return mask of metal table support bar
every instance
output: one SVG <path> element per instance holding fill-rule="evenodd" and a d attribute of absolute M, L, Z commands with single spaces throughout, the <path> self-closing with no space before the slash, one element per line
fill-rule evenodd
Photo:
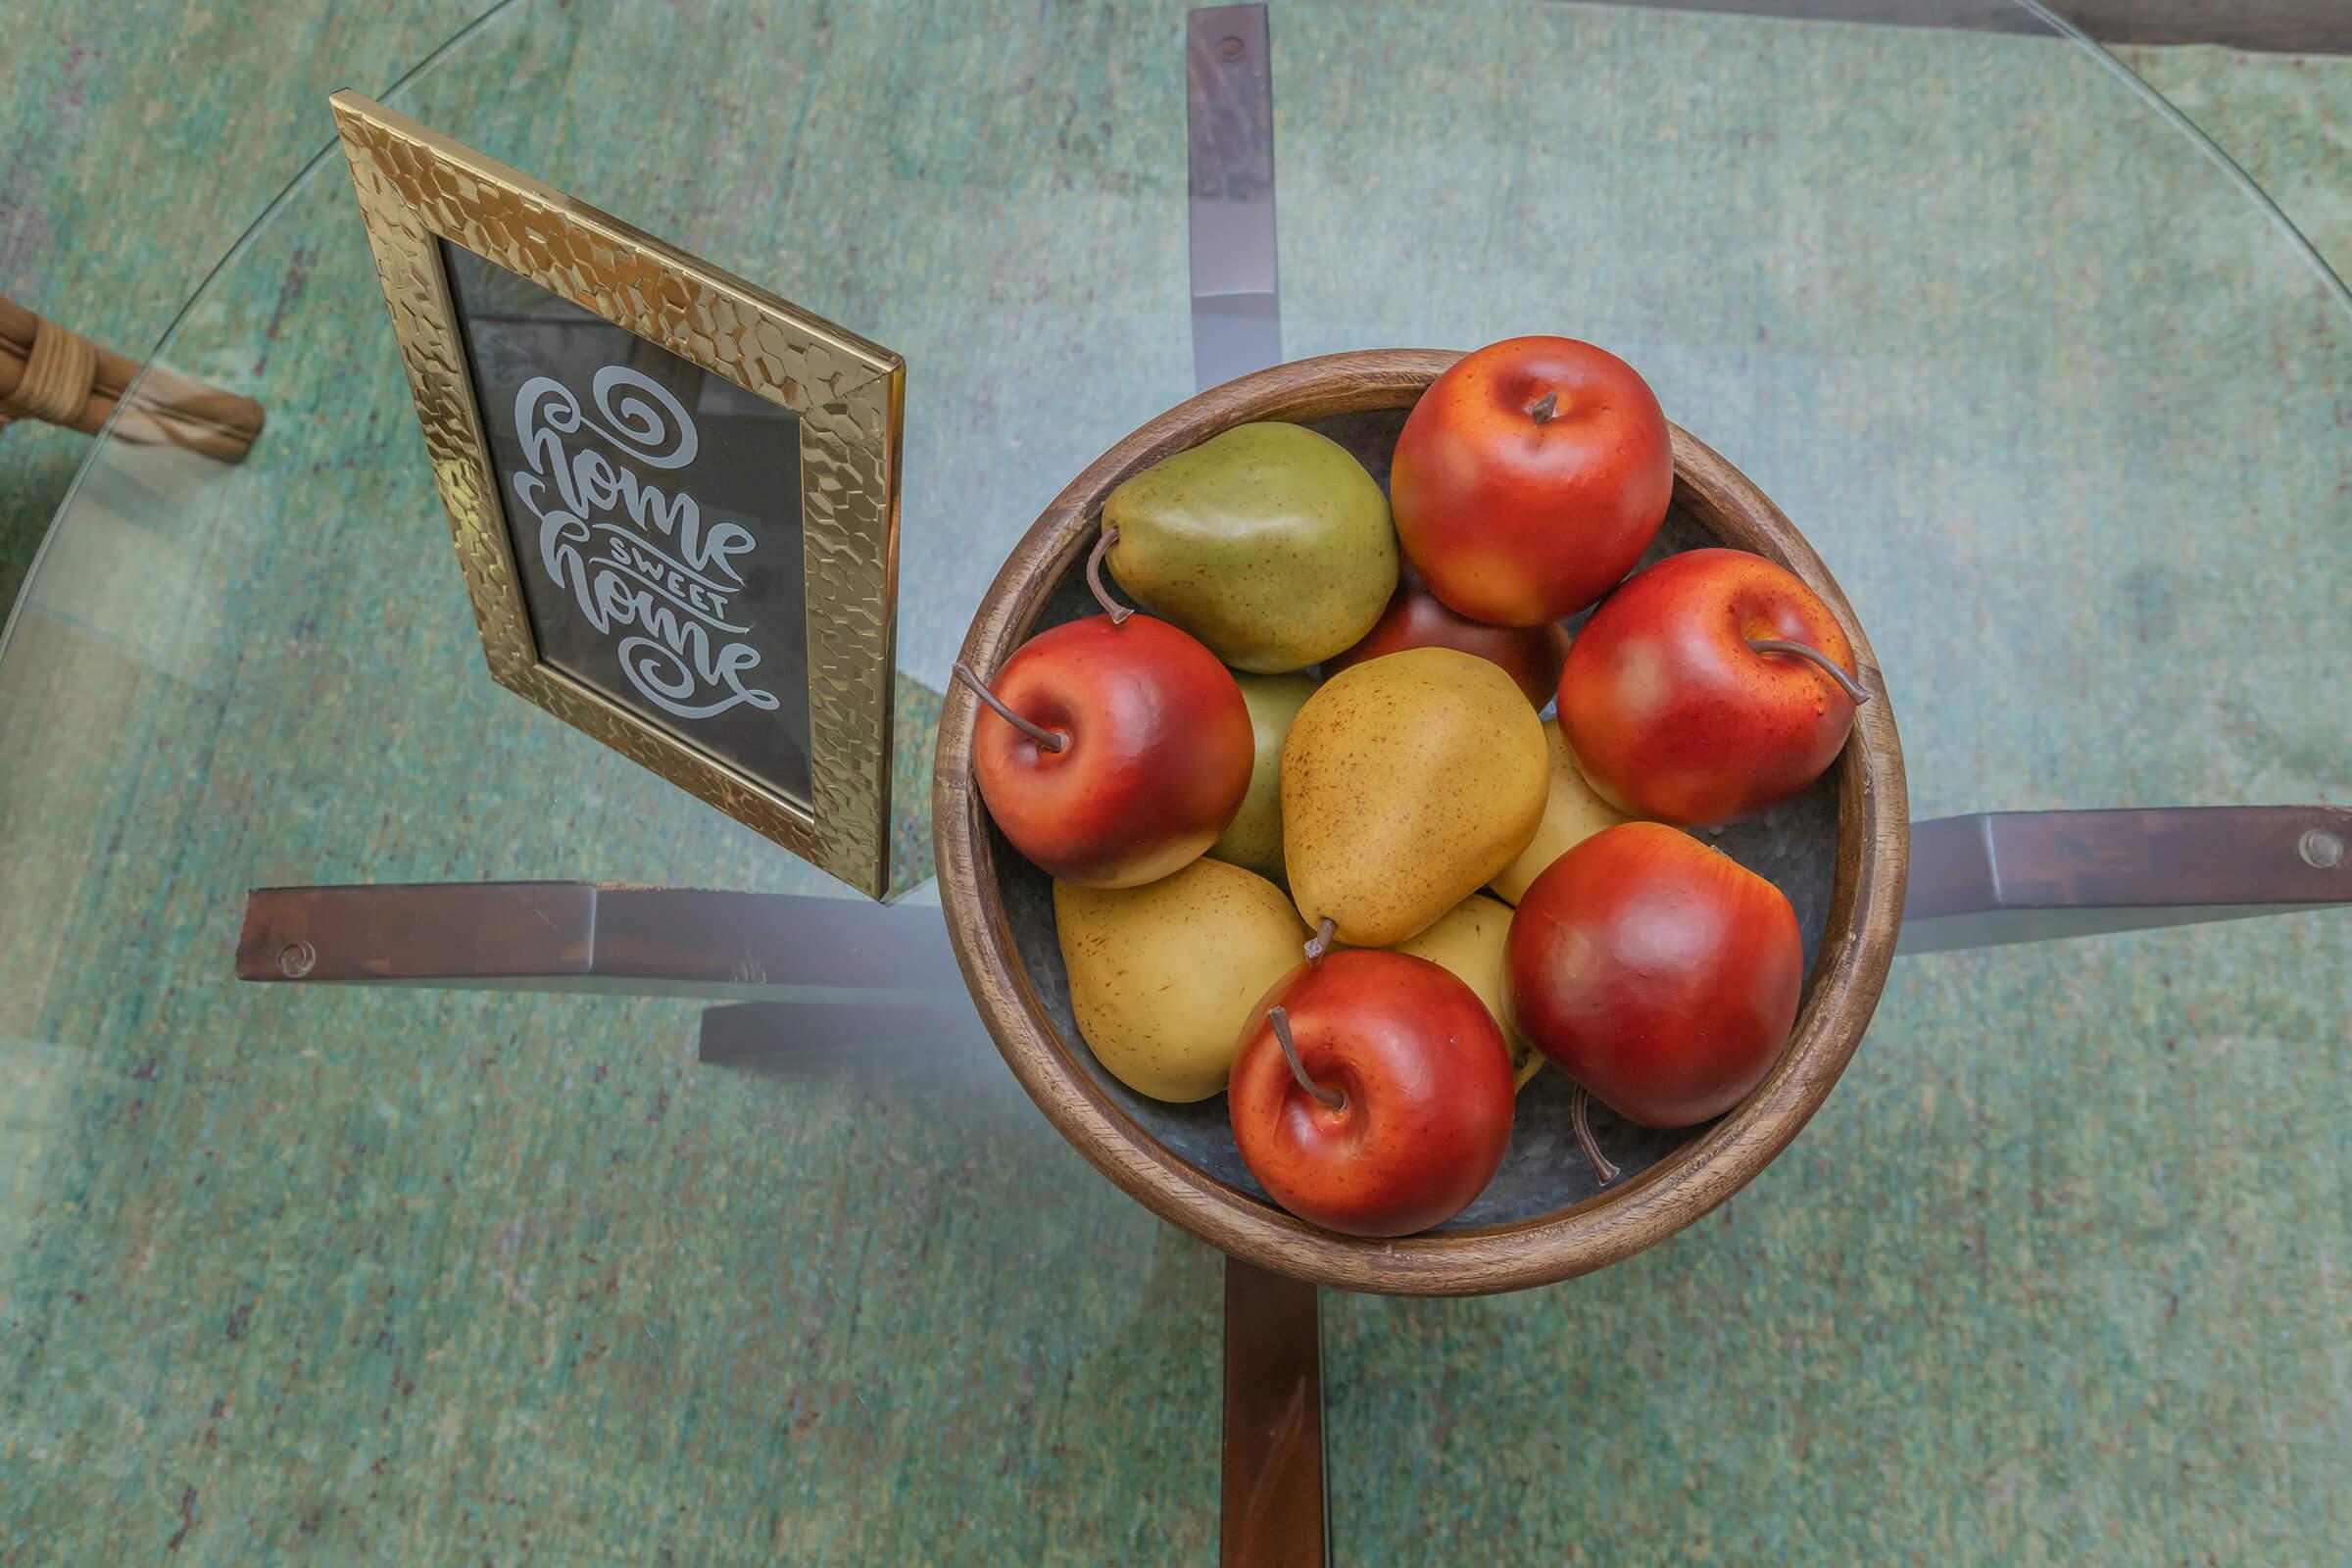
<path fill-rule="evenodd" d="M 539 882 L 254 889 L 248 896 L 235 968 L 240 980 L 682 996 L 720 1002 L 927 1004 L 971 1012 L 939 908 L 918 904 L 875 905 L 854 899 Z M 2352 905 L 2352 808 L 2319 806 L 1978 813 L 1913 824 L 1913 862 L 1900 952 L 1913 955 Z"/>

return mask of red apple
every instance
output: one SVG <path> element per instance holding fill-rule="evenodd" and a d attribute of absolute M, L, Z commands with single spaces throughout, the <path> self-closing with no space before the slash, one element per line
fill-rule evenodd
<path fill-rule="evenodd" d="M 1767 808 L 1802 791 L 1834 761 L 1852 724 L 1856 703 L 1842 682 L 1801 652 L 1764 650 L 1756 645 L 1773 640 L 1813 650 L 1850 680 L 1856 665 L 1850 642 L 1825 604 L 1790 571 L 1750 553 L 1714 547 L 1671 556 L 1632 577 L 1597 610 L 1573 640 L 1559 687 L 1559 718 L 1564 736 L 1596 792 L 1629 815 L 1681 824 L 1721 823 Z"/>
<path fill-rule="evenodd" d="M 1506 977 L 1516 1025 L 1545 1055 L 1626 1119 L 1654 1129 L 1689 1126 L 1723 1114 L 1760 1083 L 1788 1041 L 1803 982 L 1801 945 L 1793 909 L 1778 887 L 1691 836 L 1661 824 L 1634 821 L 1607 829 L 1571 848 L 1534 881 L 1519 905 L 1505 943 Z"/>
<path fill-rule="evenodd" d="M 1539 710 L 1552 701 L 1568 644 L 1567 630 L 1552 621 L 1525 627 L 1496 626 L 1460 615 L 1441 602 L 1409 566 L 1400 575 L 1399 586 L 1380 619 L 1358 644 L 1322 663 L 1326 678 L 1354 663 L 1413 648 L 1446 647 L 1486 659 L 1508 673 Z"/>
<path fill-rule="evenodd" d="M 1352 1236 L 1389 1237 L 1419 1232 L 1456 1215 L 1482 1193 L 1501 1160 L 1512 1123 L 1513 1078 L 1507 1049 L 1490 1012 L 1467 984 L 1430 960 L 1380 950 L 1342 950 L 1295 970 L 1271 990 L 1245 1026 L 1228 1088 L 1235 1141 L 1249 1169 L 1283 1207 L 1307 1222 Z M 1284 1019 L 1297 1054 L 1296 1070 L 1275 1025 L 1276 1013 Z"/>
<path fill-rule="evenodd" d="M 1007 660 L 993 682 L 993 700 L 1014 716 L 1003 716 L 985 696 L 974 733 L 972 767 L 993 819 L 1021 854 L 1057 879 L 1098 887 L 1132 887 L 1166 876 L 1201 855 L 1235 815 L 1248 789 L 1255 754 L 1251 721 L 1235 678 L 1200 642 L 1164 621 L 1138 613 L 1117 624 L 1106 614 L 1065 623 L 1036 635 Z"/>
<path fill-rule="evenodd" d="M 1391 488 L 1394 518 L 1404 550 L 1440 601 L 1463 615 L 1499 625 L 1531 626 L 1558 619 L 1594 602 L 1632 570 L 1663 521 L 1672 491 L 1673 462 L 1669 427 L 1652 390 L 1629 365 L 1593 345 L 1567 338 L 1533 336 L 1505 340 L 1467 355 L 1436 379 L 1411 411 L 1395 449 Z"/>

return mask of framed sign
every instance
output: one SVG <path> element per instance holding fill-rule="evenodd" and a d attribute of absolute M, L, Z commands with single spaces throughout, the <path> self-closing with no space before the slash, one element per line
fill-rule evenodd
<path fill-rule="evenodd" d="M 335 94 L 333 110 L 491 673 L 505 685 L 875 898 L 888 893 L 897 530 L 905 368 L 899 357 L 352 93 Z"/>

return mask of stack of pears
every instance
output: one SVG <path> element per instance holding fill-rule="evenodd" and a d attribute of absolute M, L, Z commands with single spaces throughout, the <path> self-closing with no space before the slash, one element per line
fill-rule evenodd
<path fill-rule="evenodd" d="M 1250 721 L 1255 759 L 1238 810 L 1201 858 L 1141 887 L 1054 885 L 1054 913 L 1078 1028 L 1103 1067 L 1131 1089 L 1158 1100 L 1193 1102 L 1224 1092 L 1240 1039 L 1260 999 L 1309 954 L 1337 946 L 1393 949 L 1434 961 L 1463 980 L 1497 1019 L 1520 1085 L 1544 1060 L 1508 1020 L 1503 960 L 1511 899 L 1573 843 L 1622 818 L 1586 787 L 1559 735 L 1509 672 L 1489 658 L 1439 645 L 1348 660 L 1399 598 L 1399 550 L 1386 495 L 1347 449 L 1303 425 L 1268 422 L 1240 425 L 1128 479 L 1105 500 L 1102 558 L 1113 581 L 1144 610 L 1194 635 L 1234 671 Z M 1320 681 L 1317 664 L 1346 665 Z"/>

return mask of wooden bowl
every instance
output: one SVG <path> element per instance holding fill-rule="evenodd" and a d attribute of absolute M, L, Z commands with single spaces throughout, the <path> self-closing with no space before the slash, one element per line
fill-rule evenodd
<path fill-rule="evenodd" d="M 1657 1243 L 1731 1197 L 1787 1146 L 1826 1098 L 1859 1042 L 1885 983 L 1901 915 L 1908 847 L 1905 781 L 1896 730 L 1868 640 L 1830 572 L 1788 520 L 1732 465 L 1676 427 L 1674 504 L 1651 556 L 1720 542 L 1767 556 L 1803 577 L 1840 619 L 1872 694 L 1838 761 L 1804 797 L 1710 839 L 1788 893 L 1805 938 L 1809 975 L 1791 1045 L 1763 1084 L 1724 1118 L 1692 1130 L 1646 1132 L 1600 1112 L 1594 1131 L 1626 1175 L 1603 1190 L 1569 1130 L 1570 1082 L 1548 1066 L 1522 1092 L 1505 1165 L 1480 1200 L 1446 1227 L 1403 1240 L 1366 1241 L 1320 1231 L 1276 1208 L 1238 1159 L 1223 1099 L 1172 1106 L 1134 1094 L 1103 1071 L 1076 1032 L 1053 920 L 1049 880 L 1008 846 L 988 819 L 969 771 L 977 703 L 958 682 L 948 686 L 934 781 L 937 859 L 950 934 L 978 1009 L 1012 1071 L 1055 1127 L 1114 1183 L 1164 1218 L 1252 1263 L 1335 1288 L 1411 1295 L 1472 1295 L 1546 1284 L 1599 1268 Z M 1455 353 L 1382 349 L 1281 365 L 1201 394 L 1145 425 L 1094 463 L 1039 517 L 994 581 L 961 651 L 985 679 L 1039 628 L 1095 612 L 1082 576 L 1105 496 L 1129 475 L 1243 421 L 1304 421 L 1350 448 L 1386 487 L 1390 453 L 1407 411 Z"/>

